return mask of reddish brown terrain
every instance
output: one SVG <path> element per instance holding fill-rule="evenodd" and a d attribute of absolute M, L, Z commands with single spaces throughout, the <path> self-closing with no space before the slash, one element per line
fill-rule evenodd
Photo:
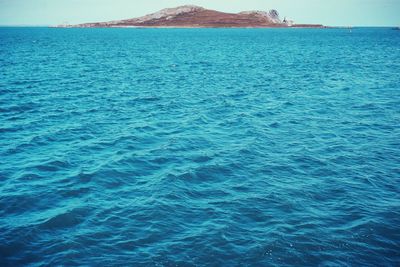
<path fill-rule="evenodd" d="M 273 28 L 296 27 L 307 27 L 322 28 L 322 25 L 303 24 L 297 25 L 290 21 L 281 20 L 276 10 L 270 10 L 269 12 L 259 11 L 249 11 L 237 13 L 227 13 L 211 10 L 196 6 L 179 6 L 181 7 L 164 9 L 158 12 L 137 18 L 106 22 L 87 23 L 76 25 L 63 25 L 59 27 L 155 27 L 160 27 L 169 28 L 167 27 L 184 28 Z"/>

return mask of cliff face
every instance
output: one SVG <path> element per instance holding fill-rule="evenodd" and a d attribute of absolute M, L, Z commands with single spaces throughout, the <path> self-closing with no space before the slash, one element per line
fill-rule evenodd
<path fill-rule="evenodd" d="M 288 23 L 282 22 L 277 11 L 275 9 L 268 12 L 258 11 L 249 11 L 233 14 L 235 13 L 227 13 L 211 10 L 196 6 L 180 6 L 182 7 L 164 9 L 158 12 L 147 15 L 142 17 L 124 20 L 113 21 L 107 22 L 89 23 L 77 25 L 69 25 L 65 27 L 179 27 L 202 28 L 210 27 L 215 28 L 227 27 L 228 28 L 251 27 L 289 27 Z M 322 25 L 310 25 L 308 26 L 322 27 Z"/>

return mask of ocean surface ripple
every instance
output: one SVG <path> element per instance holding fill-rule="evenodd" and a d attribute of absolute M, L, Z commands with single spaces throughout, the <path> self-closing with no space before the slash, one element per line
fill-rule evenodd
<path fill-rule="evenodd" d="M 0 266 L 83 266 L 219 266 L 400 266 L 400 32 L 389 29 L 287 29 L 88 29 L 0 28 Z"/>

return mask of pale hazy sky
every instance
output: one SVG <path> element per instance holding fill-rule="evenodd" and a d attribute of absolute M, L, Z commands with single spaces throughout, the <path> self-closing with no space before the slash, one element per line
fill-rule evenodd
<path fill-rule="evenodd" d="M 140 16 L 157 11 L 163 8 L 189 4 L 193 4 L 216 10 L 228 12 L 238 12 L 248 10 L 262 10 L 277 9 L 282 17 L 287 17 L 294 20 L 298 23 L 320 23 L 331 26 L 351 25 L 364 26 L 400 26 L 400 0 L 119 0 L 0 0 L 0 25 L 51 25 L 60 24 L 64 22 L 75 23 L 91 22 L 130 18 Z"/>

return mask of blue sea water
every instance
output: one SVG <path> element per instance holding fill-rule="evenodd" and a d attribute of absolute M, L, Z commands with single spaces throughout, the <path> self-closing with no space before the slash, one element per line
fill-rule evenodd
<path fill-rule="evenodd" d="M 0 28 L 0 266 L 256 266 L 400 266 L 400 32 L 386 28 L 344 29 L 88 29 Z"/>

